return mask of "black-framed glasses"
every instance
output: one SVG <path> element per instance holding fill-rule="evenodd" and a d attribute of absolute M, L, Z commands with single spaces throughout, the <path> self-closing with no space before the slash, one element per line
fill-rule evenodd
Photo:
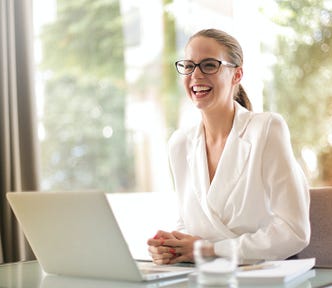
<path fill-rule="evenodd" d="M 237 65 L 224 60 L 210 59 L 205 59 L 198 63 L 197 64 L 190 60 L 180 60 L 175 62 L 176 70 L 177 68 L 178 73 L 184 75 L 188 75 L 192 74 L 197 66 L 199 67 L 202 73 L 207 74 L 213 74 L 217 73 L 221 65 L 227 66 L 230 67 L 237 67 Z"/>

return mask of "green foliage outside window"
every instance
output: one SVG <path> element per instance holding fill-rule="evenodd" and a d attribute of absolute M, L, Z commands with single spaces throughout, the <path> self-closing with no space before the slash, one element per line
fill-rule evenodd
<path fill-rule="evenodd" d="M 134 180 L 132 147 L 129 132 L 125 130 L 125 105 L 126 97 L 124 77 L 124 43 L 122 29 L 122 20 L 118 1 L 106 1 L 58 0 L 56 21 L 44 27 L 41 39 L 43 44 L 43 57 L 42 68 L 47 76 L 45 91 L 45 104 L 43 119 L 43 124 L 46 132 L 45 137 L 41 144 L 42 152 L 42 172 L 43 186 L 52 190 L 59 189 L 75 190 L 80 189 L 99 189 L 109 191 L 126 191 L 132 187 Z"/>
<path fill-rule="evenodd" d="M 326 171 L 332 171 L 332 162 L 325 161 L 331 158 L 332 148 L 328 138 L 332 131 L 331 119 L 332 115 L 332 87 L 331 83 L 332 73 L 332 8 L 331 1 L 319 0 L 287 1 L 275 0 L 279 8 L 274 21 L 283 28 L 278 37 L 275 53 L 277 62 L 274 66 L 273 75 L 273 90 L 266 89 L 265 93 L 270 96 L 265 98 L 265 108 L 275 107 L 277 111 L 284 115 L 290 127 L 294 149 L 299 160 L 303 148 L 308 148 L 316 154 L 320 171 L 319 175 L 311 175 L 311 185 L 319 185 L 332 184 L 331 179 L 326 178 Z"/>

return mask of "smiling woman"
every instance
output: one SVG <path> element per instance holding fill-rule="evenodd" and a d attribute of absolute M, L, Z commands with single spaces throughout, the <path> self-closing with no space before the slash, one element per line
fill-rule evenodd
<path fill-rule="evenodd" d="M 215 64 L 213 73 L 204 73 L 204 69 L 195 69 L 198 65 L 191 65 L 183 77 L 183 83 L 187 96 L 199 110 L 202 116 L 201 122 L 188 129 L 179 129 L 172 134 L 169 143 L 169 152 L 170 166 L 179 203 L 179 214 L 176 231 L 170 232 L 159 230 L 156 235 L 148 240 L 149 248 L 153 261 L 157 264 L 172 264 L 180 262 L 194 262 L 194 244 L 198 239 L 210 240 L 213 244 L 211 253 L 215 256 L 228 256 L 229 246 L 235 239 L 238 250 L 238 257 L 242 261 L 249 259 L 285 259 L 299 252 L 308 245 L 310 237 L 309 204 L 309 189 L 307 181 L 294 156 L 292 149 L 287 125 L 281 115 L 269 112 L 260 113 L 249 111 L 246 106 L 242 106 L 236 100 L 247 95 L 238 95 L 238 87 L 243 77 L 242 62 L 243 57 L 241 47 L 235 38 L 223 31 L 215 29 L 200 30 L 189 38 L 185 51 L 185 57 L 194 63 L 203 63 L 209 59 L 224 59 L 236 65 L 222 69 Z"/>

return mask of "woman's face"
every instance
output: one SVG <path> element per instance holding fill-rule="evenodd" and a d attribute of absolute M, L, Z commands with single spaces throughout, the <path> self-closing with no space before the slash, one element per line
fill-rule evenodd
<path fill-rule="evenodd" d="M 196 106 L 204 112 L 208 112 L 212 109 L 216 109 L 233 108 L 233 94 L 235 85 L 238 84 L 242 76 L 242 68 L 240 67 L 236 68 L 228 67 L 221 65 L 217 73 L 210 75 L 202 73 L 199 67 L 197 66 L 192 74 L 183 77 L 183 82 L 186 93 Z M 188 44 L 185 50 L 185 59 L 190 60 L 197 64 L 206 59 L 212 59 L 230 61 L 227 56 L 226 49 L 215 40 L 211 38 L 199 36 L 192 39 Z"/>

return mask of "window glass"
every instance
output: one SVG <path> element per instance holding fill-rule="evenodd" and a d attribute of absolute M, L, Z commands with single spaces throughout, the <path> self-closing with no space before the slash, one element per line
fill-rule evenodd
<path fill-rule="evenodd" d="M 332 59 L 331 55 L 332 33 L 332 2 L 323 0 L 305 1 L 285 1 L 277 0 L 272 4 L 275 8 L 270 16 L 274 25 L 275 37 L 270 43 L 270 48 L 266 44 L 265 49 L 271 52 L 271 65 L 269 75 L 264 87 L 264 109 L 278 111 L 285 117 L 290 129 L 293 147 L 297 158 L 305 171 L 312 186 L 332 185 L 332 87 L 331 83 Z"/>
<path fill-rule="evenodd" d="M 244 76 L 243 83 L 256 111 L 271 110 L 282 114 L 289 125 L 296 157 L 306 173 L 311 185 L 331 185 L 332 157 L 332 128 L 331 123 L 332 99 L 331 73 L 332 69 L 331 44 L 332 39 L 331 2 L 322 0 L 306 1 L 181 0 L 138 1 L 134 0 L 97 0 L 93 1 L 77 0 L 34 0 L 34 13 L 36 69 L 36 90 L 38 109 L 42 183 L 42 190 L 63 190 L 96 189 L 109 192 L 168 191 L 173 188 L 168 170 L 167 141 L 172 132 L 179 127 L 191 125 L 199 120 L 199 115 L 185 96 L 173 62 L 182 58 L 184 45 L 191 34 L 200 29 L 213 27 L 225 30 L 235 36 L 240 42 L 244 51 Z"/>

